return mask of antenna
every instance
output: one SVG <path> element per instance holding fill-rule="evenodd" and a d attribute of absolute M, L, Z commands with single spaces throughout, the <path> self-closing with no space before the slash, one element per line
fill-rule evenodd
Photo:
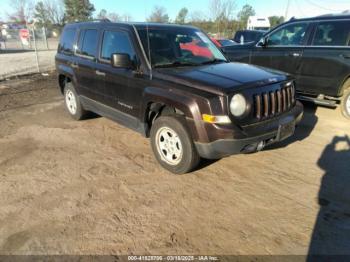
<path fill-rule="evenodd" d="M 149 31 L 149 24 L 148 21 L 146 25 L 147 35 L 148 47 L 148 51 L 150 66 L 151 67 L 150 70 L 150 80 L 154 79 L 153 78 L 153 74 L 152 69 L 153 71 L 152 65 L 151 50 L 150 42 Z"/>
<path fill-rule="evenodd" d="M 287 4 L 285 14 L 285 21 L 287 21 L 287 17 L 289 12 L 290 4 L 290 0 L 287 0 Z"/>

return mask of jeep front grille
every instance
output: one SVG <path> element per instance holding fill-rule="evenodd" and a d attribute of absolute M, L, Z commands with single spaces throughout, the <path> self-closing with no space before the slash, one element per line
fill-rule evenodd
<path fill-rule="evenodd" d="M 295 89 L 294 84 L 290 84 L 290 85 L 277 90 L 263 93 L 254 95 L 254 113 L 255 117 L 259 120 L 269 118 L 287 111 L 295 105 Z"/>

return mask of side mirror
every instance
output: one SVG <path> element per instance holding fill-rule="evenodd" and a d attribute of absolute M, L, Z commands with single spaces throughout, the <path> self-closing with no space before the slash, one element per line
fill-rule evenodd
<path fill-rule="evenodd" d="M 111 63 L 113 67 L 119 68 L 123 68 L 130 69 L 134 68 L 134 64 L 132 60 L 131 59 L 129 54 L 115 53 L 117 54 L 112 54 Z"/>
<path fill-rule="evenodd" d="M 268 37 L 263 37 L 263 39 L 262 37 L 258 43 L 258 46 L 265 47 L 269 46 L 268 45 Z"/>

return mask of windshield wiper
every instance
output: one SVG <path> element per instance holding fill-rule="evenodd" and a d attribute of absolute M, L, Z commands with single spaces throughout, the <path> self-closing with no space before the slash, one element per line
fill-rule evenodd
<path fill-rule="evenodd" d="M 215 64 L 218 63 L 227 63 L 227 61 L 222 59 L 218 59 L 217 58 L 201 63 L 201 65 Z"/>
<path fill-rule="evenodd" d="M 176 62 L 165 64 L 160 64 L 153 66 L 156 68 L 169 68 L 173 67 L 190 66 L 197 66 L 200 64 L 188 62 L 184 62 L 174 61 Z"/>

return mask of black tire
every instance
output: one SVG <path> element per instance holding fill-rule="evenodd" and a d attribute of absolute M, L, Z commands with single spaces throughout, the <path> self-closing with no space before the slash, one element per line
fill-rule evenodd
<path fill-rule="evenodd" d="M 180 116 L 162 116 L 156 119 L 151 129 L 150 136 L 152 149 L 157 160 L 163 168 L 175 174 L 183 174 L 187 173 L 191 171 L 197 167 L 200 161 L 200 157 L 195 147 L 191 136 L 186 126 L 185 120 Z M 164 128 L 169 128 L 177 134 L 178 138 L 181 142 L 182 153 L 182 157 L 177 158 L 179 162 L 176 164 L 169 164 L 164 156 L 166 154 L 160 152 L 161 150 L 159 144 L 161 142 L 156 142 Z"/>
<path fill-rule="evenodd" d="M 85 118 L 87 114 L 87 111 L 85 111 L 80 101 L 80 99 L 72 83 L 71 84 L 70 82 L 65 84 L 64 93 L 64 97 L 65 107 L 67 111 L 73 119 L 77 120 L 81 120 Z M 69 94 L 74 95 L 76 103 L 76 110 L 73 111 L 69 109 L 69 105 L 67 103 L 67 95 Z"/>
<path fill-rule="evenodd" d="M 344 92 L 341 103 L 341 109 L 343 116 L 349 120 L 350 120 L 350 80 L 348 80 L 344 85 Z"/>

